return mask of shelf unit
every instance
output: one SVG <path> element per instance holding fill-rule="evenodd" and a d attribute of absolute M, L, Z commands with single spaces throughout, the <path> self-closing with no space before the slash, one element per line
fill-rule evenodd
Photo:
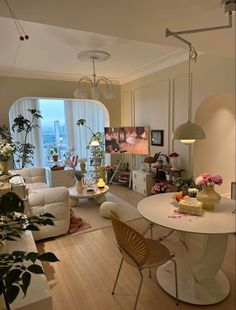
<path fill-rule="evenodd" d="M 133 170 L 133 180 L 132 178 L 133 184 L 133 190 L 147 196 L 151 195 L 151 188 L 153 187 L 155 183 L 155 178 L 154 180 L 155 174 L 148 172 L 140 170 Z"/>

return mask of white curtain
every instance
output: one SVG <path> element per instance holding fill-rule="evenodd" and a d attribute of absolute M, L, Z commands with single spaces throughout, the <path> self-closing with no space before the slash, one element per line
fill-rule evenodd
<path fill-rule="evenodd" d="M 22 143 L 24 143 L 24 136 L 21 131 L 19 134 L 16 129 L 16 127 L 14 133 L 12 129 L 11 129 L 14 122 L 14 119 L 21 114 L 21 115 L 30 120 L 32 119 L 32 114 L 28 111 L 26 110 L 30 109 L 34 109 L 39 110 L 39 104 L 38 99 L 30 98 L 26 98 L 28 99 L 21 99 L 14 103 L 10 109 L 9 114 L 9 121 L 11 132 L 13 139 Z M 35 120 L 35 125 L 36 123 L 39 127 L 35 127 L 29 134 L 27 139 L 27 143 L 30 143 L 35 146 L 35 152 L 33 158 L 32 157 L 33 166 L 42 167 L 43 165 L 43 150 L 42 137 L 40 128 L 40 118 Z M 22 167 L 18 167 L 16 168 L 20 168 Z"/>
<path fill-rule="evenodd" d="M 90 130 L 84 126 L 77 126 L 76 123 L 79 119 L 86 119 L 86 125 L 91 128 L 95 132 L 104 132 L 104 126 L 105 122 L 104 118 L 104 112 L 101 106 L 99 106 L 96 102 L 89 100 L 65 100 L 64 103 L 66 124 L 68 140 L 68 147 L 69 149 L 74 147 L 79 157 L 85 157 L 88 159 L 90 155 L 87 146 L 92 134 Z"/>

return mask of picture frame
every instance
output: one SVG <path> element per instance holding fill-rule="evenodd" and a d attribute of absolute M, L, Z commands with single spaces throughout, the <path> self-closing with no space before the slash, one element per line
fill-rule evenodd
<path fill-rule="evenodd" d="M 151 145 L 159 146 L 163 146 L 164 144 L 164 130 L 151 130 Z"/>

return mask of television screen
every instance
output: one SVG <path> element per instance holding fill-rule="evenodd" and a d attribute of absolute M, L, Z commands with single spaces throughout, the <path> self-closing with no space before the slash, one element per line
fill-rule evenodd
<path fill-rule="evenodd" d="M 118 153 L 134 154 L 145 155 L 149 155 L 149 127 L 138 127 L 115 127 L 117 128 L 109 127 L 105 127 L 105 149 L 107 153 L 115 154 Z"/>

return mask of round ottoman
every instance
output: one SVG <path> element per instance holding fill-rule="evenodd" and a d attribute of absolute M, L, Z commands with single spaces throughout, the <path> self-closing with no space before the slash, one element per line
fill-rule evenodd
<path fill-rule="evenodd" d="M 109 211 L 111 210 L 117 213 L 118 213 L 119 205 L 116 203 L 107 201 L 102 203 L 99 210 L 102 217 L 103 216 L 105 218 L 110 218 Z"/>

